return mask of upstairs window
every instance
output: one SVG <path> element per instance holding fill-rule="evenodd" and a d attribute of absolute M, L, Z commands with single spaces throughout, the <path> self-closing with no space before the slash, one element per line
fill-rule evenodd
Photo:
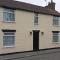
<path fill-rule="evenodd" d="M 53 42 L 59 42 L 59 31 L 53 31 Z"/>
<path fill-rule="evenodd" d="M 55 16 L 53 16 L 53 26 L 59 26 L 59 17 Z"/>
<path fill-rule="evenodd" d="M 15 30 L 3 30 L 4 35 L 3 36 L 3 46 L 8 47 L 13 47 L 15 44 Z"/>
<path fill-rule="evenodd" d="M 34 20 L 34 25 L 38 25 L 38 13 L 35 13 Z"/>
<path fill-rule="evenodd" d="M 10 9 L 4 9 L 3 16 L 4 23 L 5 22 L 15 22 L 15 15 L 14 10 Z"/>

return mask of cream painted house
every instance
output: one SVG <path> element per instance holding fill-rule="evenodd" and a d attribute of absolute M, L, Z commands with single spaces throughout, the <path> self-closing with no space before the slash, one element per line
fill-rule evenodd
<path fill-rule="evenodd" d="M 48 5 L 48 6 L 43 7 L 30 4 L 22 2 L 15 1 L 11 0 L 0 0 L 0 54 L 11 53 L 16 52 L 31 51 L 36 51 L 41 49 L 45 49 L 54 48 L 60 47 L 60 13 L 55 10 L 55 4 L 52 0 Z"/>

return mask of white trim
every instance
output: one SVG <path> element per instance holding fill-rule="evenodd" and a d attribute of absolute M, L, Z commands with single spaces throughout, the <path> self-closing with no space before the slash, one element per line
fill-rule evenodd
<path fill-rule="evenodd" d="M 15 23 L 15 21 L 9 21 L 6 20 L 2 22 L 9 23 Z"/>
<path fill-rule="evenodd" d="M 4 22 L 11 23 L 15 22 L 15 11 L 14 10 L 10 11 L 10 9 L 4 9 L 3 14 L 3 20 Z M 4 13 L 10 14 L 14 14 L 14 20 L 11 19 L 10 21 L 10 18 L 8 16 L 8 15 L 5 14 L 4 16 Z M 8 17 L 8 20 L 6 20 L 7 18 Z M 13 11 L 13 12 L 12 13 L 12 11 Z"/>
<path fill-rule="evenodd" d="M 53 33 L 52 32 L 53 36 L 52 35 L 53 39 L 56 35 L 58 38 L 58 40 L 56 41 L 54 41 L 54 38 L 52 42 L 55 44 L 59 43 L 59 33 Z"/>
<path fill-rule="evenodd" d="M 53 16 L 53 25 L 54 26 L 58 27 L 59 25 L 59 17 L 55 16 Z M 57 20 L 58 24 L 55 24 L 54 22 L 56 22 Z"/>
<path fill-rule="evenodd" d="M 6 48 L 12 48 L 16 46 L 12 45 L 10 46 L 3 46 Z"/>
<path fill-rule="evenodd" d="M 15 44 L 15 33 L 13 32 L 12 33 L 14 33 L 14 35 L 5 35 L 5 34 L 3 35 L 3 45 L 4 47 L 14 47 Z M 4 37 L 11 37 L 11 36 L 14 37 L 14 44 L 11 44 L 9 46 L 6 44 L 6 45 L 4 45 Z M 5 33 L 9 33 L 9 32 L 5 32 Z M 11 33 L 11 32 L 10 33 Z"/>

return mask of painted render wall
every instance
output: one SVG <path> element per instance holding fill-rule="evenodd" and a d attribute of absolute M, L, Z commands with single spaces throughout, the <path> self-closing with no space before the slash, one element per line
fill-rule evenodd
<path fill-rule="evenodd" d="M 34 25 L 34 13 L 20 10 L 15 10 L 15 20 L 17 20 L 13 23 L 9 23 L 3 22 L 3 8 L 0 8 L 0 54 L 4 53 L 17 52 L 26 51 L 33 50 L 33 30 L 40 30 L 39 37 L 40 37 L 39 40 L 39 49 L 43 49 L 47 48 L 58 47 L 60 46 L 60 40 L 59 43 L 52 43 L 52 31 L 60 31 L 60 24 L 58 27 L 54 27 L 52 24 L 53 20 L 53 16 L 49 15 L 39 14 L 38 18 L 39 16 L 39 24 L 38 25 Z M 11 48 L 7 48 L 3 46 L 3 34 L 2 29 L 15 29 L 16 30 L 16 34 L 14 35 L 16 35 L 15 46 Z M 41 34 L 41 32 L 44 32 L 44 35 Z M 32 32 L 32 35 L 30 35 L 30 32 Z M 60 22 L 60 19 L 59 20 Z"/>

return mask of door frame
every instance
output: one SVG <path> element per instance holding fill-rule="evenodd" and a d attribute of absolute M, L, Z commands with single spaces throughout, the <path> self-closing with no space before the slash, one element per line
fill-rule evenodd
<path fill-rule="evenodd" d="M 40 34 L 40 30 L 33 30 L 33 51 L 37 51 L 39 50 L 39 41 L 40 37 L 39 38 Z M 39 36 L 38 34 L 38 42 L 37 40 L 38 47 L 37 45 L 38 48 L 35 50 L 34 47 L 34 42 L 35 42 L 37 41 L 34 41 L 34 32 L 38 32 Z"/>

